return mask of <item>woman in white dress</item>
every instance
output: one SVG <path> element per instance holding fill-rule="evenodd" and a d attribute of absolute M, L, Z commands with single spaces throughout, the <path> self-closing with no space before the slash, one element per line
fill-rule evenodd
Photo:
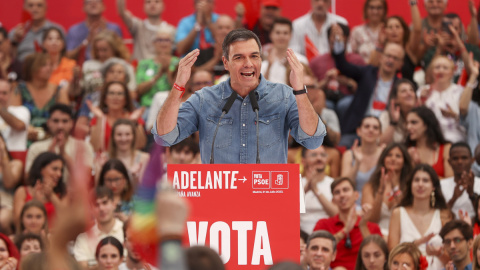
<path fill-rule="evenodd" d="M 439 179 L 437 175 L 431 166 L 424 164 L 419 164 L 413 171 L 412 176 L 407 182 L 403 197 L 398 207 L 394 209 L 391 216 L 388 243 L 389 249 L 392 249 L 400 243 L 409 242 L 416 244 L 422 253 L 427 256 L 427 260 L 429 265 L 428 269 L 442 269 L 444 264 L 449 260 L 448 255 L 443 253 L 442 245 L 442 241 L 438 234 L 444 224 L 452 219 L 451 211 L 449 210 L 442 194 Z"/>

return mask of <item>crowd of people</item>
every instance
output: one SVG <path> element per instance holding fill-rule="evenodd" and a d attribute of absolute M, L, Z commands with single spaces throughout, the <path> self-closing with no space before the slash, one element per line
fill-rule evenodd
<path fill-rule="evenodd" d="M 194 0 L 194 13 L 186 16 L 175 26 L 163 20 L 164 0 L 143 0 L 144 14 L 132 14 L 126 7 L 126 0 L 116 0 L 115 7 L 106 6 L 103 0 L 83 0 L 84 20 L 66 29 L 46 17 L 47 0 L 24 0 L 23 8 L 30 18 L 10 29 L 0 26 L 0 269 L 154 269 L 132 247 L 129 228 L 134 206 L 134 195 L 148 164 L 155 135 L 161 134 L 157 128 L 158 114 L 170 91 L 182 90 L 181 103 L 197 96 L 195 92 L 230 80 L 228 49 L 221 46 L 232 29 L 246 28 L 256 34 L 260 43 L 261 80 L 288 85 L 295 89 L 299 67 L 292 67 L 293 59 L 303 67 L 303 78 L 309 101 L 325 126 L 326 134 L 321 147 L 309 150 L 289 137 L 287 162 L 299 164 L 305 193 L 305 212 L 300 215 L 300 264 L 280 263 L 271 269 L 480 269 L 480 88 L 478 84 L 480 55 L 479 14 L 473 0 L 468 0 L 471 19 L 466 27 L 458 14 L 448 12 L 449 0 L 424 0 L 427 17 L 421 18 L 417 0 L 402 0 L 410 6 L 411 26 L 400 16 L 389 16 L 387 0 L 365 0 L 361 15 L 365 23 L 351 28 L 347 18 L 329 12 L 331 0 L 310 0 L 311 9 L 292 21 L 282 16 L 282 6 L 280 0 L 261 0 L 258 19 L 250 22 L 243 3 L 234 6 L 235 17 L 215 13 L 215 0 Z M 183 252 L 179 240 L 166 239 L 169 251 L 161 253 L 161 269 L 225 269 L 217 253 L 207 248 L 195 247 Z M 188 206 L 170 190 L 164 190 L 158 198 L 159 233 L 170 236 L 182 234 Z M 200 154 L 202 136 L 197 132 L 163 149 L 161 166 L 166 170 L 169 164 L 199 164 L 209 158 Z M 278 117 L 260 118 L 260 147 L 284 149 L 272 132 Z M 115 8 L 133 39 L 133 50 L 129 50 L 123 39 L 120 26 L 104 19 L 105 8 Z M 176 86 L 182 57 L 193 59 L 190 77 L 183 87 Z M 227 156 L 230 144 L 218 147 Z M 182 253 L 174 259 L 166 256 L 172 252 Z M 218 134 L 230 135 L 224 126 Z"/>

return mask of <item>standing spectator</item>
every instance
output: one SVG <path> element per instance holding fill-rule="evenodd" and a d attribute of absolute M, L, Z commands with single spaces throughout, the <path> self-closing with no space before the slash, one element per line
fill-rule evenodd
<path fill-rule="evenodd" d="M 45 30 L 42 41 L 43 41 L 42 45 L 45 52 L 50 58 L 53 70 L 48 83 L 61 86 L 64 86 L 69 83 L 70 83 L 73 77 L 73 69 L 76 65 L 75 61 L 65 57 L 66 49 L 66 44 L 63 32 L 59 28 L 51 27 Z"/>
<path fill-rule="evenodd" d="M 83 10 L 86 15 L 85 21 L 76 24 L 70 27 L 67 34 L 67 49 L 69 57 L 74 58 L 79 57 L 79 52 L 83 52 L 85 48 L 85 60 L 91 59 L 91 55 L 90 51 L 91 49 L 90 43 L 97 33 L 103 30 L 107 29 L 115 32 L 118 36 L 122 37 L 122 33 L 120 28 L 117 24 L 109 22 L 103 17 L 103 13 L 105 10 L 105 6 L 103 0 L 83 0 Z"/>
<path fill-rule="evenodd" d="M 218 77 L 226 74 L 227 72 L 223 64 L 222 57 L 222 45 L 223 41 L 229 32 L 235 29 L 235 24 L 233 20 L 230 16 L 226 15 L 220 15 L 214 25 L 215 29 L 214 34 L 213 32 L 215 42 L 213 46 L 205 49 L 200 50 L 200 53 L 194 66 L 199 69 L 203 69 L 214 73 L 214 75 Z"/>
<path fill-rule="evenodd" d="M 378 43 L 379 35 L 382 30 L 384 22 L 385 22 L 388 9 L 387 0 L 366 0 L 363 9 L 363 18 L 366 22 L 364 24 L 354 27 L 349 40 L 351 46 L 352 52 L 361 55 L 365 62 L 368 62 L 370 58 L 370 53 L 374 51 Z"/>
<path fill-rule="evenodd" d="M 329 265 L 335 261 L 337 253 L 337 243 L 336 239 L 330 232 L 323 230 L 313 232 L 308 238 L 306 244 L 305 263 L 308 267 L 308 269 L 315 270 L 331 269 Z"/>
<path fill-rule="evenodd" d="M 32 144 L 28 150 L 25 165 L 25 171 L 27 174 L 30 170 L 34 161 L 40 154 L 48 151 L 60 154 L 66 162 L 70 162 L 72 164 L 76 163 L 75 158 L 76 152 L 80 149 L 84 149 L 84 163 L 89 173 L 93 165 L 93 149 L 87 142 L 73 138 L 70 134 L 72 130 L 74 122 L 74 116 L 70 106 L 63 104 L 54 104 L 49 111 L 49 117 L 46 124 L 50 137 L 44 140 Z M 66 171 L 64 173 L 63 181 L 68 184 L 70 172 Z"/>
<path fill-rule="evenodd" d="M 433 167 L 437 174 L 441 179 L 453 176 L 453 172 L 451 167 L 448 162 L 449 158 L 449 151 L 451 144 L 446 141 L 441 130 L 437 119 L 431 110 L 423 106 L 412 109 L 407 116 L 407 127 L 408 135 L 406 139 L 406 145 L 411 156 L 415 164 L 425 163 Z"/>
<path fill-rule="evenodd" d="M 355 202 L 358 198 L 359 194 L 355 189 L 355 185 L 353 181 L 348 178 L 344 177 L 335 180 L 331 185 L 331 189 L 333 197 L 332 201 L 338 208 L 339 213 L 333 217 L 325 219 L 320 219 L 315 226 L 314 231 L 321 230 L 325 230 L 331 233 L 335 237 L 337 244 L 337 255 L 336 260 L 330 265 L 334 268 L 340 266 L 350 269 L 354 269 L 356 258 L 360 245 L 364 238 L 372 234 L 377 234 L 381 235 L 380 228 L 374 223 L 367 222 L 370 211 L 365 208 L 366 212 L 361 217 L 356 211 Z"/>
<path fill-rule="evenodd" d="M 28 140 L 31 142 L 44 139 L 45 133 L 43 126 L 47 121 L 49 114 L 49 109 L 56 103 L 68 104 L 69 100 L 66 86 L 62 88 L 48 83 L 52 72 L 52 64 L 48 56 L 42 53 L 35 53 L 27 57 L 24 61 L 24 74 L 25 82 L 20 83 L 12 98 L 12 105 L 17 106 L 24 105 L 30 112 L 31 117 L 28 129 Z"/>
<path fill-rule="evenodd" d="M 23 76 L 22 71 L 22 64 L 18 59 L 14 57 L 14 50 L 12 49 L 12 45 L 10 40 L 8 37 L 8 31 L 4 27 L 0 25 L 0 79 L 9 80 L 15 82 L 17 82 L 21 80 Z"/>
<path fill-rule="evenodd" d="M 163 0 L 144 0 L 144 11 L 147 17 L 143 21 L 131 14 L 126 8 L 126 0 L 117 0 L 117 9 L 119 14 L 133 38 L 134 43 L 133 46 L 133 58 L 139 61 L 146 59 L 155 58 L 155 46 L 153 45 L 156 38 L 156 33 L 161 31 L 165 32 L 174 33 L 176 28 L 162 19 L 162 14 L 164 10 L 164 4 Z"/>
<path fill-rule="evenodd" d="M 13 91 L 11 83 L 3 79 L 0 79 L 0 131 L 5 141 L 8 152 L 27 151 L 27 131 L 30 121 L 30 111 L 25 107 L 20 105 L 18 106 L 10 106 L 10 100 Z"/>
<path fill-rule="evenodd" d="M 17 47 L 17 57 L 23 62 L 26 56 L 36 51 L 36 46 L 41 44 L 44 31 L 50 27 L 54 26 L 60 29 L 64 32 L 63 28 L 59 25 L 50 21 L 46 18 L 47 4 L 47 0 L 25 0 L 23 3 L 23 9 L 30 14 L 31 20 L 24 24 L 18 24 L 15 28 L 10 31 L 9 36 L 13 45 Z"/>
<path fill-rule="evenodd" d="M 270 36 L 272 43 L 271 47 L 266 58 L 266 60 L 262 61 L 261 72 L 265 79 L 275 83 L 281 83 L 285 84 L 289 73 L 287 71 L 287 62 L 286 58 L 288 46 L 292 36 L 292 24 L 290 20 L 286 18 L 280 17 L 275 19 L 271 28 Z M 307 65 L 308 61 L 306 57 L 297 53 L 296 55 L 300 62 Z"/>
<path fill-rule="evenodd" d="M 432 270 L 441 269 L 446 262 L 441 248 L 439 236 L 436 236 L 440 231 L 443 225 L 452 219 L 451 211 L 448 208 L 441 191 L 440 181 L 437 175 L 431 166 L 424 164 L 416 166 L 406 184 L 405 193 L 398 207 L 393 210 L 390 222 L 390 226 L 388 238 L 388 243 L 389 249 L 394 249 L 398 244 L 406 242 L 411 242 L 416 245 L 427 258 L 430 263 L 428 269 Z"/>
<path fill-rule="evenodd" d="M 194 14 L 188 16 L 181 19 L 178 25 L 175 40 L 177 46 L 176 50 L 178 55 L 184 55 L 195 49 L 205 49 L 211 46 L 214 42 L 213 34 L 214 30 L 214 24 L 218 18 L 218 14 L 214 13 L 214 0 L 194 0 L 195 8 Z"/>
<path fill-rule="evenodd" d="M 444 247 L 451 260 L 446 266 L 446 269 L 472 269 L 472 265 L 470 256 L 473 239 L 473 233 L 472 229 L 470 225 L 464 221 L 458 220 L 452 220 L 444 225 L 441 230 L 439 234 L 442 238 Z M 473 256 L 477 256 L 477 252 L 473 252 Z"/>
<path fill-rule="evenodd" d="M 300 220 L 301 230 L 310 234 L 315 226 L 316 222 L 321 219 L 328 218 L 337 214 L 339 209 L 332 202 L 332 194 L 330 190 L 330 186 L 334 179 L 325 174 L 325 169 L 327 165 L 327 154 L 323 145 L 318 148 L 313 150 L 302 148 L 302 161 L 304 168 L 305 175 L 302 179 L 302 183 L 305 191 L 305 208 L 306 212 L 300 215 Z"/>
<path fill-rule="evenodd" d="M 477 216 L 475 209 L 476 198 L 480 192 L 480 178 L 474 176 L 473 172 L 471 171 L 472 163 L 474 162 L 469 145 L 464 142 L 453 143 L 450 149 L 450 154 L 449 163 L 453 170 L 454 176 L 448 178 L 442 179 L 441 184 L 443 196 L 444 196 L 448 206 L 457 218 L 461 218 L 460 211 L 464 214 L 468 212 L 468 217 L 473 218 Z"/>
<path fill-rule="evenodd" d="M 155 38 L 153 41 L 155 55 L 151 58 L 141 60 L 138 65 L 136 73 L 137 93 L 140 98 L 140 105 L 146 107 L 145 116 L 147 115 L 154 96 L 157 92 L 164 91 L 169 91 L 172 87 L 174 79 L 174 74 L 177 68 L 179 62 L 179 58 L 172 55 L 173 51 L 174 33 L 170 31 L 161 30 L 155 34 Z"/>
<path fill-rule="evenodd" d="M 329 51 L 327 30 L 332 24 L 339 23 L 347 25 L 348 23 L 346 19 L 337 15 L 328 12 L 331 4 L 331 0 L 311 0 L 311 11 L 301 17 L 293 21 L 293 37 L 290 42 L 290 47 L 296 52 L 308 56 L 306 49 L 306 39 L 310 43 L 314 45 L 319 54 L 323 54 Z"/>
<path fill-rule="evenodd" d="M 73 249 L 73 254 L 75 258 L 84 269 L 87 269 L 89 265 L 95 264 L 96 260 L 96 248 L 98 243 L 104 238 L 108 236 L 114 236 L 120 243 L 124 241 L 123 229 L 123 224 L 121 221 L 114 217 L 115 208 L 116 206 L 113 200 L 113 194 L 111 190 L 105 187 L 96 187 L 92 193 L 91 198 L 91 203 L 93 210 L 93 215 L 95 218 L 95 225 L 91 227 L 88 231 L 82 233 L 77 236 Z M 119 255 L 123 257 L 123 253 Z"/>

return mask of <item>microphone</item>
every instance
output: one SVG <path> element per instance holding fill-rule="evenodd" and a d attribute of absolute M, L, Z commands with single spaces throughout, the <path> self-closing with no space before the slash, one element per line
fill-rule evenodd
<path fill-rule="evenodd" d="M 259 115 L 258 110 L 259 112 L 259 106 L 257 100 L 257 94 L 254 90 L 249 92 L 249 96 L 251 104 L 253 110 L 256 114 L 256 145 L 257 149 L 256 154 L 256 163 L 259 164 L 260 164 L 259 150 Z"/>
<path fill-rule="evenodd" d="M 233 91 L 232 93 L 227 100 L 227 101 L 222 109 L 222 113 L 216 126 L 216 127 L 213 138 L 212 143 L 211 151 L 210 164 L 214 164 L 214 144 L 218 130 L 220 122 L 224 116 L 224 115 L 228 113 L 232 106 L 237 96 L 237 93 Z"/>

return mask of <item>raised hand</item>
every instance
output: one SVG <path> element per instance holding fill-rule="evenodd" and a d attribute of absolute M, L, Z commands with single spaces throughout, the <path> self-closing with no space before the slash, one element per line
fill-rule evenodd
<path fill-rule="evenodd" d="M 290 81 L 291 85 L 294 90 L 299 90 L 303 89 L 304 86 L 303 81 L 303 66 L 297 58 L 293 50 L 289 48 L 288 50 L 287 48 L 287 60 L 291 68 L 290 77 Z"/>
<path fill-rule="evenodd" d="M 137 121 L 143 114 L 145 110 L 145 106 L 144 108 L 143 106 L 135 110 L 130 114 L 129 119 L 132 121 L 137 122 Z"/>
<path fill-rule="evenodd" d="M 179 62 L 177 75 L 175 83 L 179 86 L 184 88 L 186 84 L 190 78 L 192 68 L 200 52 L 197 48 L 189 53 L 183 58 Z"/>
<path fill-rule="evenodd" d="M 364 157 L 362 152 L 361 151 L 360 147 L 358 145 L 358 139 L 355 139 L 354 143 L 351 148 L 352 154 L 355 160 L 355 162 L 361 163 L 363 161 L 363 157 Z"/>
<path fill-rule="evenodd" d="M 97 106 L 93 105 L 91 100 L 86 100 L 86 103 L 91 112 L 94 114 L 97 119 L 100 119 L 105 117 L 105 115 L 103 111 Z"/>
<path fill-rule="evenodd" d="M 400 118 L 400 106 L 396 104 L 394 100 L 390 100 L 389 112 L 390 120 L 394 122 L 398 122 Z"/>

